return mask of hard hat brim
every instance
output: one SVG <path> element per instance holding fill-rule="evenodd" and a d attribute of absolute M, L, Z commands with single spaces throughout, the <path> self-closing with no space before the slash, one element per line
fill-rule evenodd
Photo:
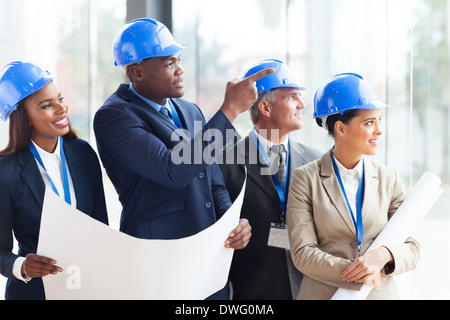
<path fill-rule="evenodd" d="M 9 105 L 2 109 L 0 113 L 0 118 L 4 121 L 8 120 L 11 113 L 17 109 L 18 104 L 26 98 L 42 89 L 45 85 L 51 81 L 56 77 L 60 75 L 61 74 L 51 74 L 49 73 L 41 78 L 36 83 L 32 84 L 25 88 L 23 88 L 24 92 L 24 93 L 18 96 L 17 101 L 14 105 Z"/>
<path fill-rule="evenodd" d="M 258 94 L 262 92 L 270 92 L 270 90 L 281 88 L 296 88 L 301 91 L 305 91 L 306 89 L 306 87 L 300 86 L 296 84 L 285 84 L 281 85 L 278 85 L 265 88 L 261 86 L 257 86 L 257 92 Z"/>
<path fill-rule="evenodd" d="M 328 112 L 324 112 L 319 114 L 315 112 L 314 112 L 313 116 L 314 120 L 315 118 L 319 118 L 325 116 L 330 116 L 336 114 L 343 114 L 345 111 L 362 109 L 365 110 L 372 110 L 386 108 L 389 106 L 380 101 L 370 101 L 372 102 L 362 105 L 357 105 L 345 108 L 334 107 L 329 109 Z"/>
<path fill-rule="evenodd" d="M 114 66 L 117 67 L 121 66 L 122 67 L 132 64 L 140 64 L 143 60 L 152 58 L 157 57 L 168 57 L 173 55 L 187 48 L 186 46 L 176 43 L 172 45 L 161 50 L 161 53 L 155 53 L 151 55 L 140 57 L 140 61 L 135 59 L 136 58 L 124 59 L 120 61 L 114 61 Z"/>

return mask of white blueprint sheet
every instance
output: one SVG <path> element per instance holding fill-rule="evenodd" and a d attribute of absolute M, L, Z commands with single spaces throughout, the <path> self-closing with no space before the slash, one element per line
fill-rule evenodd
<path fill-rule="evenodd" d="M 230 233 L 238 224 L 246 183 L 245 179 L 241 192 L 229 210 L 215 224 L 195 235 L 186 238 L 174 240 L 155 240 L 137 239 L 109 227 L 97 221 L 68 205 L 48 188 L 45 194 L 37 254 L 57 259 L 57 265 L 63 268 L 63 272 L 43 278 L 45 292 L 47 300 L 86 299 L 147 299 L 188 300 L 203 299 L 223 288 L 226 284 L 234 250 L 225 248 L 224 243 Z"/>

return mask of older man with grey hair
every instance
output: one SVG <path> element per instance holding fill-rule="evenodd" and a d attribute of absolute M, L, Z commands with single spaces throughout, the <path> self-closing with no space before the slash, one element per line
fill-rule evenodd
<path fill-rule="evenodd" d="M 258 98 L 249 111 L 254 126 L 249 135 L 237 143 L 234 147 L 227 150 L 221 168 L 225 183 L 233 201 L 238 195 L 247 169 L 248 177 L 241 217 L 248 219 L 252 227 L 252 239 L 245 249 L 235 252 L 230 273 L 230 279 L 232 286 L 232 298 L 238 300 L 273 300 L 278 299 L 289 300 L 296 297 L 302 276 L 293 265 L 290 255 L 285 216 L 289 178 L 295 168 L 318 158 L 322 153 L 289 138 L 288 133 L 303 128 L 303 119 L 302 110 L 306 107 L 301 98 L 301 91 L 305 89 L 297 83 L 288 67 L 281 61 L 270 59 L 258 62 L 245 73 L 244 78 L 266 68 L 274 68 L 275 72 L 257 81 Z"/>

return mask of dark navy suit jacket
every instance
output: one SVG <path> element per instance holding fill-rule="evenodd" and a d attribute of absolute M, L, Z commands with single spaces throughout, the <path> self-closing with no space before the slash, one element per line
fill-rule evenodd
<path fill-rule="evenodd" d="M 121 231 L 138 238 L 153 239 L 177 239 L 193 235 L 214 224 L 232 204 L 222 178 L 221 171 L 216 163 L 210 164 L 203 156 L 203 151 L 208 147 L 214 150 L 220 150 L 226 143 L 226 130 L 236 131 L 232 125 L 220 110 L 206 123 L 202 113 L 196 105 L 181 99 L 171 99 L 179 115 L 182 125 L 190 139 L 183 140 L 186 144 L 186 152 L 191 152 L 189 161 L 178 163 L 174 157 L 175 153 L 172 149 L 181 142 L 171 136 L 178 128 L 170 121 L 129 90 L 129 85 L 121 84 L 117 90 L 96 113 L 94 120 L 94 126 L 99 154 L 108 175 L 116 189 L 123 207 L 120 227 Z M 223 133 L 222 137 L 212 142 L 207 139 L 203 141 L 203 134 L 209 129 L 216 129 Z"/>
<path fill-rule="evenodd" d="M 280 201 L 272 176 L 261 174 L 263 168 L 268 166 L 260 160 L 262 159 L 250 135 L 241 140 L 232 148 L 228 149 L 227 154 L 232 156 L 220 165 L 231 199 L 234 200 L 240 192 L 242 182 L 245 177 L 245 168 L 247 169 L 248 179 L 240 217 L 248 219 L 252 229 L 252 237 L 247 247 L 234 253 L 229 277 L 233 287 L 233 300 L 292 300 L 297 296 L 302 278 L 301 274 L 295 267 L 292 262 L 290 251 L 283 249 L 267 246 L 271 223 L 281 223 L 281 214 Z M 320 157 L 321 153 L 290 138 L 288 184 L 293 172 L 296 168 Z"/>
<path fill-rule="evenodd" d="M 12 272 L 14 261 L 19 256 L 25 256 L 29 253 L 36 253 L 38 242 L 41 215 L 45 190 L 45 185 L 38 167 L 32 154 L 28 149 L 13 156 L 6 156 L 0 157 L 0 270 L 1 274 L 8 278 L 5 295 L 5 299 L 44 299 L 45 296 L 41 278 L 33 278 L 28 284 L 14 278 Z M 108 225 L 108 220 L 100 165 L 96 153 L 86 141 L 79 139 L 64 139 L 64 150 L 73 183 L 77 201 L 77 209 Z M 13 230 L 18 243 L 18 255 L 13 254 Z"/>

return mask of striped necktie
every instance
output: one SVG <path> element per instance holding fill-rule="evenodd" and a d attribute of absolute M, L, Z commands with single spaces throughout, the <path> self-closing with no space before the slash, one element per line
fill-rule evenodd
<path fill-rule="evenodd" d="M 168 108 L 165 108 L 164 106 L 160 108 L 159 112 L 166 117 L 166 118 L 171 119 L 171 118 L 167 109 Z"/>
<path fill-rule="evenodd" d="M 270 148 L 271 152 L 277 155 L 275 162 L 278 166 L 277 168 L 273 168 L 273 169 L 278 171 L 276 173 L 278 178 L 280 182 L 281 186 L 284 186 L 284 182 L 286 173 L 286 163 L 285 158 L 286 150 L 284 145 L 282 144 L 278 144 L 280 145 L 274 145 Z"/>

